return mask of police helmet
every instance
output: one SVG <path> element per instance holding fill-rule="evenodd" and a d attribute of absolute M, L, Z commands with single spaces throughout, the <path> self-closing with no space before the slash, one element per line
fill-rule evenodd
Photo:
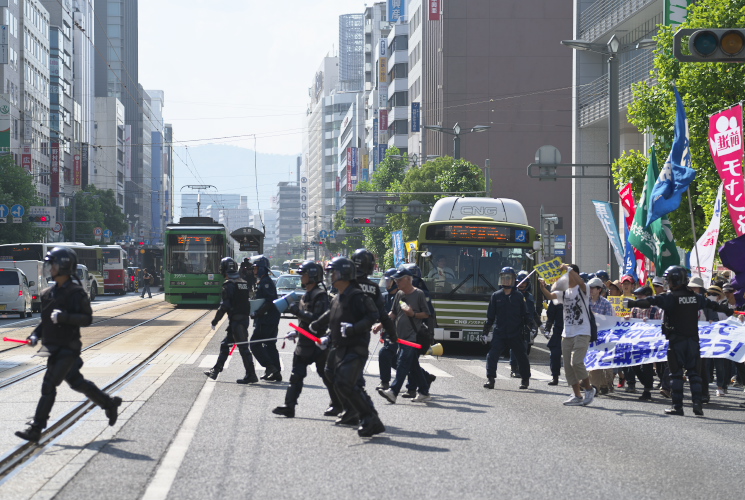
<path fill-rule="evenodd" d="M 596 277 L 601 279 L 604 282 L 609 281 L 609 276 L 607 272 L 603 270 L 598 270 L 595 274 Z"/>
<path fill-rule="evenodd" d="M 261 277 L 269 273 L 271 265 L 269 259 L 262 255 L 258 255 L 251 258 L 251 264 L 257 268 L 257 274 Z"/>
<path fill-rule="evenodd" d="M 521 271 L 517 273 L 516 279 L 516 283 L 519 284 L 524 281 L 525 289 L 526 291 L 530 291 L 531 286 L 530 281 L 526 279 L 529 275 L 530 274 L 526 271 L 522 270 Z"/>
<path fill-rule="evenodd" d="M 356 276 L 356 267 L 353 261 L 345 257 L 340 256 L 334 258 L 326 265 L 325 270 L 331 273 L 332 280 L 332 284 L 339 280 L 350 281 L 354 280 Z M 335 274 L 336 271 L 339 274 Z"/>
<path fill-rule="evenodd" d="M 359 248 L 352 254 L 351 259 L 354 263 L 356 267 L 356 272 L 358 277 L 365 276 L 372 274 L 375 264 L 375 257 L 371 252 L 364 248 Z"/>
<path fill-rule="evenodd" d="M 395 268 L 389 268 L 384 274 L 385 278 L 391 278 L 395 273 L 396 275 L 397 269 Z"/>
<path fill-rule="evenodd" d="M 406 263 L 401 266 L 405 267 L 414 278 L 421 279 L 422 275 L 421 270 L 417 264 L 413 263 Z"/>
<path fill-rule="evenodd" d="M 499 275 L 500 282 L 499 284 L 503 287 L 514 287 L 516 283 L 515 284 L 516 278 L 516 273 L 513 267 L 506 266 L 501 269 L 500 273 L 500 277 Z"/>
<path fill-rule="evenodd" d="M 302 263 L 298 269 L 298 274 L 302 275 L 307 274 L 309 279 L 315 283 L 321 282 L 323 278 L 323 267 L 319 264 L 311 260 L 307 260 Z"/>
<path fill-rule="evenodd" d="M 230 274 L 234 274 L 238 272 L 238 266 L 234 259 L 230 257 L 225 257 L 221 260 L 219 270 L 222 275 L 226 276 Z"/>
<path fill-rule="evenodd" d="M 686 269 L 680 266 L 673 265 L 667 268 L 664 274 L 664 278 L 666 279 L 670 289 L 676 289 L 686 285 L 687 279 L 687 273 Z"/>
<path fill-rule="evenodd" d="M 579 273 L 579 275 L 586 284 L 590 279 L 588 273 L 584 272 Z"/>
<path fill-rule="evenodd" d="M 45 265 L 50 267 L 55 264 L 57 265 L 57 275 L 63 275 L 74 276 L 77 272 L 77 264 L 78 262 L 76 253 L 72 249 L 65 247 L 55 247 L 48 252 L 44 258 Z M 47 274 L 51 276 L 51 272 Z"/>

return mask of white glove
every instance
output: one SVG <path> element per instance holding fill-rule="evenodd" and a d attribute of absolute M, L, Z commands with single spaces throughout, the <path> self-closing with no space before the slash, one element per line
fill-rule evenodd
<path fill-rule="evenodd" d="M 58 309 L 54 309 L 51 314 L 51 322 L 52 320 L 53 324 L 57 324 L 58 322 L 58 317 L 62 312 L 62 311 Z"/>
<path fill-rule="evenodd" d="M 27 342 L 28 340 L 30 346 L 35 348 L 38 342 L 38 337 L 34 336 L 36 335 L 32 335 L 28 337 L 27 338 Z"/>
<path fill-rule="evenodd" d="M 487 344 L 490 343 L 493 338 L 493 333 L 490 332 L 488 335 L 482 335 L 481 337 L 481 341 L 483 344 Z"/>
<path fill-rule="evenodd" d="M 329 342 L 329 336 L 325 336 L 320 339 L 320 342 L 317 342 L 318 347 L 322 350 L 323 350 L 327 349 Z"/>
<path fill-rule="evenodd" d="M 348 323 L 342 322 L 340 326 L 341 326 L 341 333 L 342 337 L 346 338 L 347 336 L 347 330 L 353 328 L 353 324 L 352 323 Z"/>

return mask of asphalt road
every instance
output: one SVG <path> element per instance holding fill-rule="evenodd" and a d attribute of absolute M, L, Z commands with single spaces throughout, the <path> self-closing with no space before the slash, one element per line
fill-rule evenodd
<path fill-rule="evenodd" d="M 366 382 L 387 431 L 371 439 L 360 439 L 353 429 L 333 425 L 333 419 L 321 416 L 329 401 L 318 375 L 310 372 L 294 420 L 276 416 L 270 410 L 283 402 L 290 370 L 292 343 L 282 350 L 284 382 L 242 386 L 234 381 L 244 375 L 238 353 L 216 382 L 208 381 L 202 373 L 214 361 L 220 336 L 215 334 L 196 363 L 157 369 L 126 386 L 119 394 L 125 399 L 121 421 L 109 429 L 98 410 L 47 449 L 43 455 L 0 485 L 0 498 L 116 499 L 163 498 L 179 499 L 412 498 L 738 498 L 742 490 L 736 471 L 740 469 L 745 411 L 737 407 L 745 398 L 741 388 L 705 406 L 705 417 L 693 417 L 687 397 L 685 418 L 662 415 L 670 401 L 657 396 L 653 402 L 639 402 L 636 395 L 620 392 L 597 398 L 590 407 L 563 407 L 570 390 L 565 383 L 551 388 L 545 342 L 541 339 L 531 355 L 533 377 L 529 391 L 518 391 L 519 380 L 509 378 L 509 363 L 500 362 L 495 390 L 483 390 L 484 362 L 480 349 L 447 349 L 444 358 L 422 360 L 438 377 L 431 389 L 433 400 L 426 404 L 400 399 L 394 406 L 376 394 L 377 356 L 370 364 Z M 286 319 L 279 330 L 285 333 Z"/>

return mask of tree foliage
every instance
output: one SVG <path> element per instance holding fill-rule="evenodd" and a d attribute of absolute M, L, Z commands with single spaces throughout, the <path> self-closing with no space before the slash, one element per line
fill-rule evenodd
<path fill-rule="evenodd" d="M 7 205 L 9 209 L 16 204 L 24 206 L 27 215 L 31 206 L 39 206 L 43 204 L 36 194 L 36 188 L 31 177 L 25 169 L 15 164 L 11 155 L 0 156 L 0 204 Z M 12 215 L 6 224 L 0 224 L 0 243 L 39 242 L 44 238 L 47 229 L 38 228 L 26 221 L 24 215 L 24 222 L 17 224 L 12 222 Z"/>
<path fill-rule="evenodd" d="M 117 206 L 114 192 L 110 190 L 102 190 L 90 185 L 75 194 L 75 201 L 64 209 L 65 221 L 65 238 L 70 241 L 73 239 L 73 227 L 74 225 L 75 240 L 91 245 L 103 243 L 95 240 L 94 229 L 98 227 L 111 230 L 115 236 L 124 236 L 127 232 L 127 222 L 121 209 Z"/>
<path fill-rule="evenodd" d="M 664 163 L 673 142 L 676 106 L 673 88 L 675 83 L 684 102 L 689 123 L 690 147 L 694 167 L 697 171 L 697 177 L 690 187 L 698 236 L 706 226 L 713 212 L 717 190 L 721 180 L 713 163 L 708 144 L 709 115 L 745 100 L 745 65 L 728 63 L 680 62 L 673 56 L 673 36 L 678 27 L 661 26 L 656 41 L 654 68 L 650 80 L 634 84 L 634 100 L 629 106 L 629 121 L 641 131 L 655 136 L 659 164 Z M 687 21 L 679 28 L 724 28 L 745 26 L 745 0 L 702 0 L 690 7 Z M 632 180 L 636 197 L 640 195 L 648 160 L 642 160 L 640 151 L 630 151 L 614 164 L 614 178 L 619 188 Z M 694 244 L 691 230 L 688 200 L 684 197 L 680 208 L 669 215 L 678 245 L 690 249 Z M 726 241 L 735 237 L 734 228 L 724 205 L 720 241 Z"/>

